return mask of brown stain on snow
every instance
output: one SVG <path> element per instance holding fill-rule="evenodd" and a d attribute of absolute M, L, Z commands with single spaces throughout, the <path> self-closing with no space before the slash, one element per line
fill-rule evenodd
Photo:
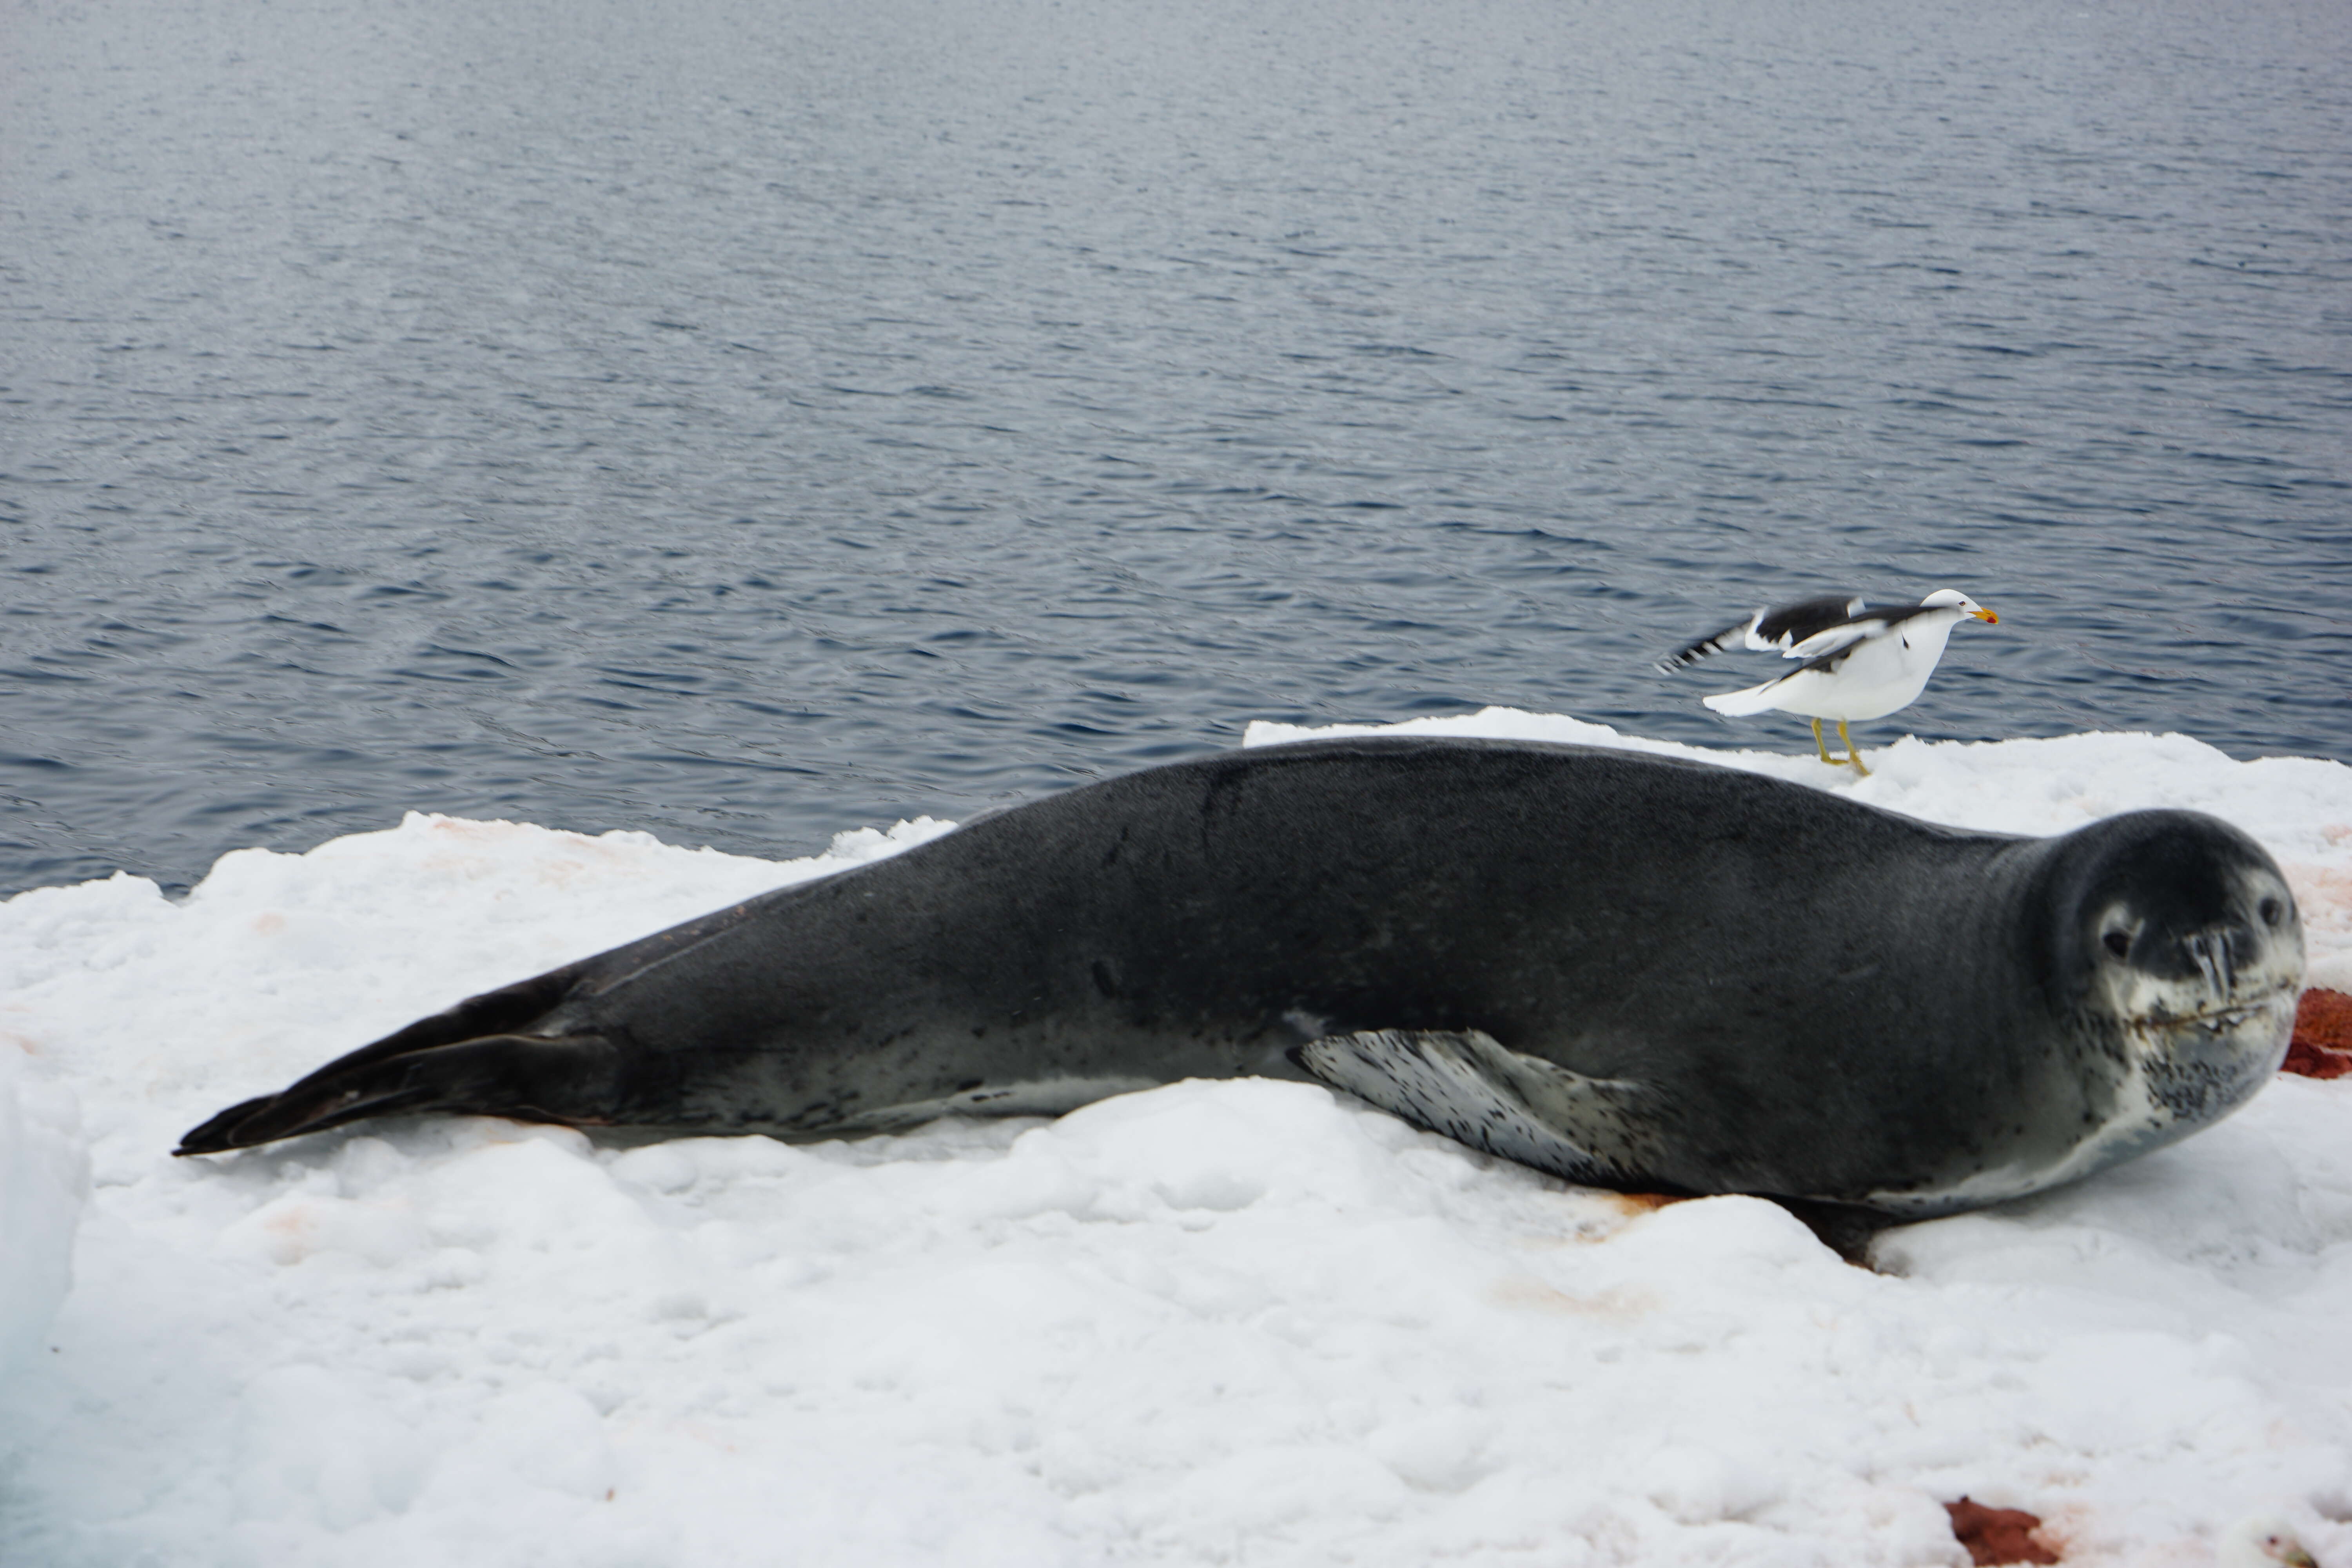
<path fill-rule="evenodd" d="M 1591 1297 L 1572 1296 L 1533 1278 L 1518 1277 L 1501 1280 L 1488 1291 L 1489 1300 L 1494 1305 L 1517 1309 L 1528 1309 L 1606 1321 L 1629 1321 L 1644 1316 L 1656 1308 L 1656 1300 L 1645 1292 L 1607 1289 Z"/>
<path fill-rule="evenodd" d="M 2352 1075 L 2352 996 L 2331 989 L 2315 987 L 2301 994 L 2291 1044 L 2282 1071 L 2318 1079 L 2331 1079 Z"/>
<path fill-rule="evenodd" d="M 1638 1217 L 1673 1205 L 1692 1200 L 1685 1195 L 1651 1193 L 1612 1193 L 1605 1194 L 1606 1201 L 1617 1207 L 1630 1218 Z"/>
<path fill-rule="evenodd" d="M 1990 1508 L 1965 1497 L 1946 1505 L 1956 1538 L 1969 1552 L 1974 1565 L 2028 1563 L 2053 1564 L 2062 1562 L 2059 1553 L 2042 1541 L 2039 1531 L 2042 1523 L 2039 1517 L 2023 1510 Z"/>

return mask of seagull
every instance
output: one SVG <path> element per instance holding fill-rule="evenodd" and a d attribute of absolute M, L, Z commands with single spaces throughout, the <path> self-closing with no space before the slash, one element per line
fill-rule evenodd
<path fill-rule="evenodd" d="M 2258 1514 L 2246 1517 L 2220 1536 L 2215 1555 L 2216 1568 L 2268 1568 L 2274 1563 L 2293 1568 L 2317 1568 L 2314 1558 L 2285 1522 L 2275 1515 Z"/>
<path fill-rule="evenodd" d="M 1727 716 L 1744 716 L 1777 710 L 1810 716 L 1818 751 L 1824 763 L 1850 763 L 1860 775 L 1868 775 L 1847 730 L 1847 721 L 1879 718 L 1916 700 L 1944 651 L 1951 627 L 1965 617 L 1997 625 L 1999 616 L 1958 590 L 1939 589 L 1915 605 L 1870 605 L 1860 598 L 1822 597 L 1756 612 L 1745 620 L 1683 648 L 1659 662 L 1658 668 L 1670 674 L 1717 652 L 1738 647 L 1780 652 L 1787 658 L 1805 660 L 1798 669 L 1749 689 L 1706 696 L 1705 705 Z M 1821 722 L 1823 719 L 1834 719 L 1848 755 L 1833 758 L 1827 751 Z"/>

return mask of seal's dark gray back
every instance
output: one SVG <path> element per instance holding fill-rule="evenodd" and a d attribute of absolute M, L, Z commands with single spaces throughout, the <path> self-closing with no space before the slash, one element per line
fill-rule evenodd
<path fill-rule="evenodd" d="M 1919 1043 L 1950 1003 L 1948 957 L 1916 987 L 1889 971 L 1946 948 L 1932 928 L 2008 889 L 1988 868 L 2014 840 L 1958 833 L 1757 775 L 1620 752 L 1537 743 L 1393 739 L 1307 743 L 1231 753 L 1111 780 L 994 816 L 890 860 L 765 898 L 706 939 L 656 938 L 667 957 L 645 970 L 624 950 L 596 962 L 608 985 L 626 973 L 627 1026 L 652 1053 L 745 1053 L 744 1068 L 775 1079 L 765 1093 L 808 1105 L 812 1130 L 881 1091 L 918 1100 L 1015 1075 L 1112 1076 L 1148 1062 L 1156 1077 L 1232 1076 L 1318 1031 L 1480 1028 L 1507 1046 L 1592 1075 L 1706 1074 L 1746 1085 L 1732 1100 L 1786 1119 L 1792 1100 L 1825 1091 L 1756 1064 L 1783 1058 L 1795 1029 L 1837 1077 L 1916 1073 L 1934 1050 Z M 904 1077 L 877 1089 L 877 1057 L 899 1060 Z M 678 987 L 677 1005 L 649 1005 L 648 987 Z M 601 1026 L 591 1001 L 574 1026 Z M 1980 1021 L 1990 995 L 1964 1003 Z"/>

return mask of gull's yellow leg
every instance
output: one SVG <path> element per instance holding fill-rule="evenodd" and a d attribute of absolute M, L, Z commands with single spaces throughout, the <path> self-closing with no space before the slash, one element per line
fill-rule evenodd
<path fill-rule="evenodd" d="M 1822 721 L 1818 718 L 1814 718 L 1811 721 L 1812 732 L 1821 759 L 1824 763 L 1835 765 L 1843 759 L 1832 758 L 1827 752 L 1822 728 Z"/>
<path fill-rule="evenodd" d="M 1851 763 L 1860 775 L 1868 777 L 1870 771 L 1863 764 L 1858 750 L 1851 739 L 1845 720 L 1839 720 L 1838 727 L 1842 741 L 1846 749 L 1847 756 L 1845 760 Z"/>

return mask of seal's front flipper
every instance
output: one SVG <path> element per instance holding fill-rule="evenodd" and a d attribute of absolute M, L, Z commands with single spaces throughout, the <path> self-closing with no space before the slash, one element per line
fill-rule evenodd
<path fill-rule="evenodd" d="M 1318 1038 L 1292 1052 L 1298 1064 L 1325 1084 L 1349 1091 L 1425 1130 L 1442 1133 L 1480 1150 L 1580 1183 L 1616 1186 L 1655 1185 L 1643 1155 L 1638 1103 L 1644 1091 L 1631 1082 L 1587 1078 L 1538 1058 L 1510 1051 L 1482 1031 L 1370 1031 Z"/>
<path fill-rule="evenodd" d="M 616 1103 L 621 1055 L 611 1042 L 597 1035 L 554 1037 L 494 1035 L 386 1053 L 373 1046 L 331 1064 L 282 1091 L 232 1106 L 185 1134 L 175 1153 L 184 1155 L 222 1152 L 382 1115 L 426 1111 L 491 1114 L 524 1120 L 592 1123 L 607 1119 Z"/>

